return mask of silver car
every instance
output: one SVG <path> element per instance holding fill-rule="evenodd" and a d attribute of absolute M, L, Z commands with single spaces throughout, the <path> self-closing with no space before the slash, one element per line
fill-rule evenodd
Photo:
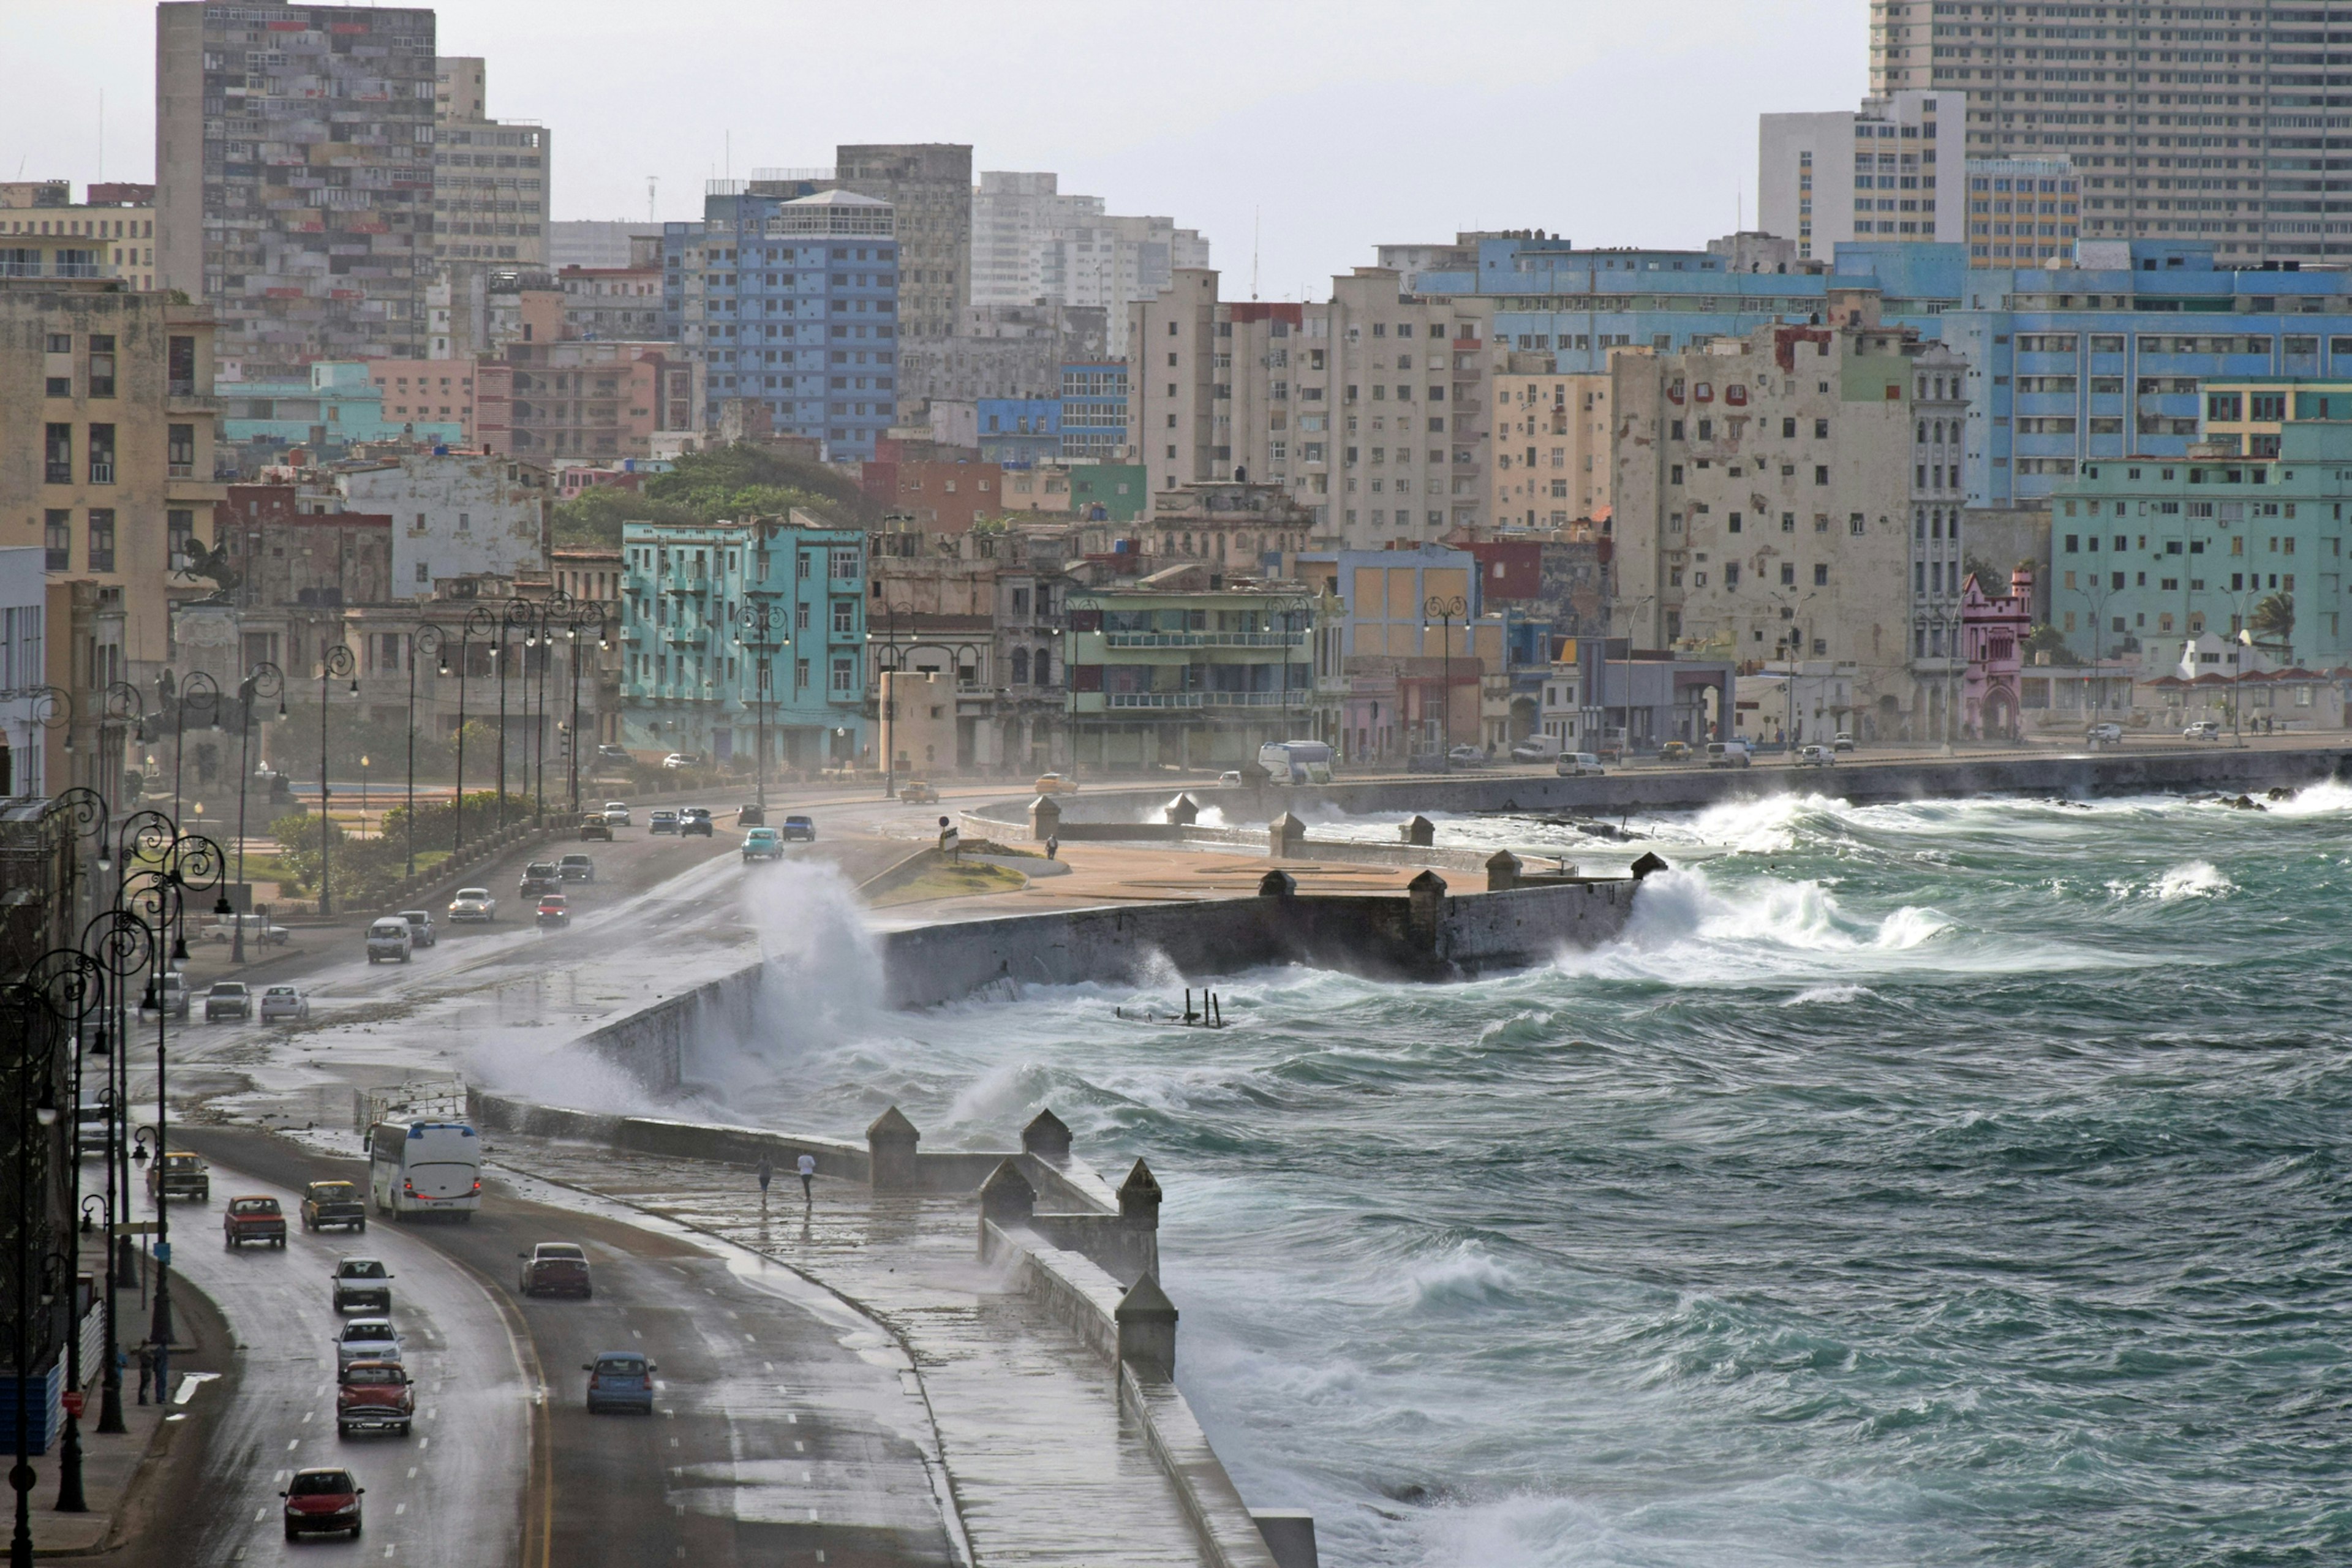
<path fill-rule="evenodd" d="M 382 1317 L 353 1318 L 344 1323 L 336 1342 L 338 1370 L 354 1362 L 366 1361 L 398 1363 L 402 1360 L 400 1337 L 389 1320 Z"/>
<path fill-rule="evenodd" d="M 457 891 L 447 909 L 449 921 L 453 924 L 464 922 L 488 922 L 494 921 L 497 910 L 497 900 L 486 888 L 464 888 Z"/>
<path fill-rule="evenodd" d="M 608 826 L 628 826 L 632 824 L 631 809 L 627 803 L 616 801 L 607 801 L 603 807 L 603 814 Z"/>
<path fill-rule="evenodd" d="M 262 994 L 259 1005 L 259 1019 L 264 1023 L 288 1019 L 307 1019 L 310 1015 L 308 998 L 297 986 L 280 984 L 268 987 Z"/>

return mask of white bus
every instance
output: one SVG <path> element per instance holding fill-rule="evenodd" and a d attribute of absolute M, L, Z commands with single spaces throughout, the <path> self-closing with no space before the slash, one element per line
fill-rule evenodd
<path fill-rule="evenodd" d="M 1271 783 L 1276 785 L 1327 784 L 1331 782 L 1332 748 L 1324 742 L 1312 741 L 1265 742 L 1260 749 L 1257 763 L 1268 772 Z"/>
<path fill-rule="evenodd" d="M 380 1121 L 370 1131 L 371 1190 L 375 1211 L 402 1220 L 412 1215 L 448 1212 L 468 1221 L 480 1205 L 480 1143 L 475 1128 L 462 1121 L 438 1120 Z"/>

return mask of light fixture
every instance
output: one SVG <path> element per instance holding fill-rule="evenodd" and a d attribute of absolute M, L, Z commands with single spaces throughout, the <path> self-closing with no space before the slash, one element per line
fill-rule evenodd
<path fill-rule="evenodd" d="M 35 1107 L 35 1117 L 39 1125 L 46 1128 L 55 1126 L 58 1117 L 58 1110 L 56 1102 L 52 1085 L 45 1079 Z"/>
<path fill-rule="evenodd" d="M 171 967 L 175 970 L 184 969 L 189 961 L 189 953 L 184 935 L 175 936 L 171 952 L 169 961 Z"/>
<path fill-rule="evenodd" d="M 278 719 L 282 721 L 287 718 L 287 710 L 281 689 L 281 694 L 278 710 Z"/>
<path fill-rule="evenodd" d="M 98 852 L 96 862 L 98 869 L 102 872 L 111 870 L 112 861 L 110 848 L 107 843 L 101 839 Z"/>

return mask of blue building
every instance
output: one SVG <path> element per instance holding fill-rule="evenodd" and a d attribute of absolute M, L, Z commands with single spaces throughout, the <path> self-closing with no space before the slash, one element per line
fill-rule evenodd
<path fill-rule="evenodd" d="M 664 226 L 664 315 L 673 336 L 706 366 L 709 416 L 715 429 L 726 404 L 740 400 L 763 405 L 772 429 L 822 439 L 830 460 L 871 458 L 876 438 L 894 422 L 898 384 L 899 258 L 892 204 L 843 190 L 803 191 L 804 182 L 756 188 L 743 182 L 712 181 L 702 222 Z"/>
<path fill-rule="evenodd" d="M 673 752 L 692 752 L 721 763 L 755 755 L 764 731 L 768 767 L 806 770 L 858 755 L 865 744 L 866 536 L 861 531 L 822 528 L 797 512 L 791 519 L 696 525 L 628 521 L 623 529 L 621 742 L 648 761 Z"/>
<path fill-rule="evenodd" d="M 982 459 L 1019 468 L 1059 460 L 1062 456 L 1062 402 L 1054 398 L 983 398 L 976 401 L 977 444 Z"/>

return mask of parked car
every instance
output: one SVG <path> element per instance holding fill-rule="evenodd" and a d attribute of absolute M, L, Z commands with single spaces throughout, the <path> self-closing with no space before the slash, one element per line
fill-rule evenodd
<path fill-rule="evenodd" d="M 379 1315 L 352 1319 L 345 1322 L 336 1342 L 338 1370 L 354 1362 L 366 1361 L 398 1363 L 402 1360 L 400 1338 L 388 1318 Z"/>
<path fill-rule="evenodd" d="M 205 1021 L 208 1024 L 222 1020 L 252 1021 L 253 1004 L 249 987 L 242 981 L 222 981 L 215 984 L 207 992 L 205 1004 Z"/>
<path fill-rule="evenodd" d="M 631 826 L 633 821 L 630 807 L 627 803 L 616 801 L 607 801 L 601 809 L 607 824 L 613 826 Z"/>
<path fill-rule="evenodd" d="M 1449 764 L 1444 753 L 1433 752 L 1413 752 L 1407 757 L 1406 771 L 1412 773 L 1442 773 L 1447 772 Z"/>
<path fill-rule="evenodd" d="M 371 965 L 383 961 L 407 963 L 412 960 L 414 944 L 411 928 L 406 921 L 396 916 L 381 918 L 372 922 L 367 931 L 365 940 L 366 957 Z"/>
<path fill-rule="evenodd" d="M 575 1295 L 585 1300 L 593 1296 L 589 1262 L 583 1248 L 575 1243 L 537 1243 L 530 1253 L 517 1255 L 523 1260 L 519 1278 L 519 1292 L 527 1298 L 541 1295 Z"/>
<path fill-rule="evenodd" d="M 2221 728 L 2218 721 L 2208 720 L 2192 722 L 2183 730 L 2182 734 L 2184 739 L 2217 741 L 2221 737 Z"/>
<path fill-rule="evenodd" d="M 708 808 L 687 806 L 679 808 L 677 815 L 677 831 L 681 837 L 695 835 L 714 837 L 714 826 L 711 814 Z"/>
<path fill-rule="evenodd" d="M 586 1408 L 591 1414 L 608 1409 L 631 1409 L 651 1415 L 653 1406 L 652 1375 L 658 1367 L 633 1350 L 600 1352 L 593 1362 L 582 1365 L 590 1373 L 586 1389 Z"/>
<path fill-rule="evenodd" d="M 1242 787 L 1244 782 L 1240 772 L 1230 770 L 1220 773 L 1217 783 L 1219 787 Z"/>
<path fill-rule="evenodd" d="M 140 1008 L 142 1013 L 154 1013 L 160 1008 L 164 1016 L 186 1019 L 191 1014 L 191 995 L 184 976 L 177 971 L 167 971 L 162 977 L 159 993 L 158 984 L 152 979 L 143 990 Z"/>
<path fill-rule="evenodd" d="M 112 1116 L 110 1106 L 104 1103 L 86 1103 L 79 1107 L 76 1122 L 76 1155 L 79 1160 L 104 1154 L 110 1147 L 110 1131 Z"/>
<path fill-rule="evenodd" d="M 529 862 L 520 877 L 518 896 L 527 900 L 538 894 L 552 890 L 559 887 L 562 879 L 557 863 L 552 861 Z"/>
<path fill-rule="evenodd" d="M 1833 750 L 1840 752 L 1850 752 L 1855 750 L 1856 746 L 1855 739 L 1852 733 L 1841 731 L 1835 734 L 1832 743 Z"/>
<path fill-rule="evenodd" d="M 782 858 L 782 841 L 778 829 L 765 827 L 755 827 L 747 831 L 741 848 L 741 858 L 746 863 L 757 859 L 774 860 Z"/>
<path fill-rule="evenodd" d="M 2086 741 L 2093 745 L 2120 743 L 2123 739 L 2123 730 L 2120 724 L 2112 721 L 2091 724 L 2086 731 Z"/>
<path fill-rule="evenodd" d="M 380 1318 L 388 1316 L 392 1303 L 390 1282 L 394 1277 L 381 1259 L 361 1257 L 341 1258 L 331 1279 L 332 1310 L 339 1314 L 350 1310 L 366 1312 Z"/>
<path fill-rule="evenodd" d="M 738 826 L 763 826 L 765 821 L 764 807 L 755 803 L 746 803 L 739 806 L 736 821 Z"/>
<path fill-rule="evenodd" d="M 1475 746 L 1465 744 L 1453 747 L 1445 753 L 1448 765 L 1455 767 L 1476 767 L 1486 765 L 1488 760 L 1486 754 Z"/>
<path fill-rule="evenodd" d="M 306 994 L 298 987 L 289 984 L 268 986 L 262 994 L 259 1005 L 259 1019 L 264 1024 L 290 1020 L 307 1020 L 310 1015 L 309 1002 Z"/>
<path fill-rule="evenodd" d="M 1752 757 L 1748 746 L 1743 741 L 1707 742 L 1706 748 L 1706 763 L 1710 768 L 1747 768 L 1752 765 Z"/>
<path fill-rule="evenodd" d="M 700 760 L 698 753 L 680 752 L 675 752 L 666 756 L 662 763 L 663 768 L 675 771 L 690 768 L 699 765 Z"/>
<path fill-rule="evenodd" d="M 540 895 L 535 910 L 535 922 L 541 928 L 569 927 L 570 912 L 565 895 L 554 892 Z"/>
<path fill-rule="evenodd" d="M 1035 793 L 1045 795 L 1077 793 L 1079 787 L 1076 782 L 1057 772 L 1050 772 L 1038 776 L 1034 786 Z"/>
<path fill-rule="evenodd" d="M 911 780 L 899 788 L 899 798 L 905 804 L 937 804 L 940 798 L 939 792 L 925 780 Z"/>
<path fill-rule="evenodd" d="M 656 810 L 651 813 L 648 821 L 648 830 L 651 835 L 677 835 L 679 831 L 677 812 L 671 810 Z"/>
<path fill-rule="evenodd" d="M 1658 755 L 1660 763 L 1680 763 L 1688 761 L 1692 754 L 1691 748 L 1687 742 L 1678 740 L 1670 740 L 1661 744 Z"/>
<path fill-rule="evenodd" d="M 387 1363 L 354 1362 L 341 1368 L 338 1387 L 337 1419 L 339 1436 L 347 1437 L 362 1430 L 392 1430 L 404 1436 L 411 1431 L 415 1405 L 412 1380 L 400 1365 Z"/>
<path fill-rule="evenodd" d="M 1591 753 L 1565 753 L 1559 757 L 1554 766 L 1557 775 L 1565 777 L 1604 776 L 1606 770 L 1599 757 Z"/>
<path fill-rule="evenodd" d="M 226 1247 L 235 1248 L 249 1243 L 268 1243 L 283 1249 L 287 1241 L 286 1221 L 278 1201 L 275 1196 L 254 1195 L 231 1197 L 226 1205 L 223 1225 Z"/>
<path fill-rule="evenodd" d="M 299 1207 L 299 1218 L 305 1231 L 341 1228 L 363 1234 L 366 1225 L 366 1205 L 360 1188 L 351 1181 L 329 1180 L 308 1183 Z M 388 1297 L 379 1310 L 388 1310 Z"/>
<path fill-rule="evenodd" d="M 1827 767 L 1835 764 L 1835 752 L 1831 745 L 1815 743 L 1800 748 L 1795 759 L 1798 765 L 1822 767 Z"/>
<path fill-rule="evenodd" d="M 209 1166 L 199 1155 L 185 1152 L 169 1152 L 148 1166 L 146 1184 L 150 1199 L 159 1204 L 172 1198 L 192 1198 L 200 1202 L 209 1202 Z"/>
<path fill-rule="evenodd" d="M 1553 761 L 1563 753 L 1563 748 L 1558 737 L 1548 736 L 1530 736 L 1514 744 L 1510 749 L 1509 755 L 1513 761 L 1524 763 L 1537 763 Z"/>
<path fill-rule="evenodd" d="M 584 813 L 578 826 L 578 837 L 580 841 L 613 841 L 614 836 L 611 825 L 601 812 Z"/>
<path fill-rule="evenodd" d="M 357 1485 L 349 1469 L 320 1467 L 298 1469 L 289 1477 L 288 1488 L 279 1494 L 284 1500 L 283 1525 L 286 1540 L 292 1541 L 301 1534 L 345 1532 L 355 1539 L 362 1533 L 363 1488 Z"/>
<path fill-rule="evenodd" d="M 400 917 L 408 923 L 411 929 L 413 947 L 432 947 L 437 944 L 437 931 L 429 911 L 421 909 L 399 911 Z"/>
<path fill-rule="evenodd" d="M 784 819 L 782 833 L 782 839 L 786 842 L 815 842 L 817 835 L 813 818 L 803 815 L 788 815 Z"/>
<path fill-rule="evenodd" d="M 614 743 L 601 743 L 597 749 L 596 755 L 598 762 L 630 765 L 635 760 L 632 754 L 623 746 Z"/>
<path fill-rule="evenodd" d="M 467 888 L 458 889 L 448 907 L 447 915 L 451 923 L 487 923 L 495 921 L 498 902 L 486 888 Z"/>
<path fill-rule="evenodd" d="M 242 925 L 246 941 L 249 943 L 258 942 L 265 945 L 283 945 L 290 941 L 291 932 L 287 927 L 273 924 L 261 915 L 213 916 L 203 930 L 206 940 L 223 943 L 232 942 L 237 933 L 237 926 Z"/>
<path fill-rule="evenodd" d="M 595 867 L 593 858 L 586 854 L 575 852 L 562 856 L 558 864 L 559 880 L 565 882 L 593 882 L 595 879 Z"/>

